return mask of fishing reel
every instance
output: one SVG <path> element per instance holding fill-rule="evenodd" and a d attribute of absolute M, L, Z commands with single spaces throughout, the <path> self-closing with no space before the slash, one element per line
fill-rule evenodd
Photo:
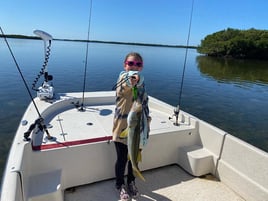
<path fill-rule="evenodd" d="M 173 117 L 169 117 L 169 120 L 173 119 L 174 115 L 175 117 L 175 122 L 173 123 L 175 126 L 179 126 L 178 120 L 180 109 L 178 104 L 177 107 L 174 107 L 174 112 L 172 116 Z"/>
<path fill-rule="evenodd" d="M 37 91 L 37 97 L 38 97 L 43 100 L 50 99 L 52 99 L 54 96 L 54 87 L 48 82 L 53 80 L 53 76 L 48 74 L 47 69 L 47 65 L 50 54 L 51 48 L 50 50 L 51 45 L 52 37 L 51 35 L 43 31 L 39 30 L 35 30 L 34 33 L 35 34 L 41 38 L 44 42 L 44 47 L 45 57 L 43 65 L 40 72 L 39 73 L 34 81 L 32 85 L 32 89 Z M 42 85 L 37 89 L 35 89 L 35 86 L 39 79 L 44 73 L 44 81 Z M 48 41 L 48 46 L 47 44 Z"/>
<path fill-rule="evenodd" d="M 35 128 L 37 128 L 41 131 L 45 131 L 47 135 L 47 139 L 53 141 L 55 141 L 55 137 L 52 137 L 49 133 L 47 129 L 47 127 L 44 122 L 44 119 L 40 117 L 41 118 L 36 119 L 34 123 L 30 125 L 29 129 L 24 133 L 24 141 L 30 141 L 30 137 L 29 137 L 32 132 Z"/>

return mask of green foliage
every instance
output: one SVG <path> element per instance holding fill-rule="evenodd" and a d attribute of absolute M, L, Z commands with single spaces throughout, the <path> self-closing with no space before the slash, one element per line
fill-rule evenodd
<path fill-rule="evenodd" d="M 255 30 L 257 29 L 241 30 L 229 28 L 227 30 L 223 30 L 212 34 L 207 36 L 201 41 L 201 45 L 197 47 L 197 51 L 202 54 L 205 54 L 209 56 L 231 57 L 235 58 L 258 59 L 268 59 L 268 30 Z"/>

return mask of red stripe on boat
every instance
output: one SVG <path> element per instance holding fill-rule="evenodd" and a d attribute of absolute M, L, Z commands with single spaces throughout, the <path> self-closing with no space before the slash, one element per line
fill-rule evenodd
<path fill-rule="evenodd" d="M 103 137 L 95 138 L 80 140 L 75 141 L 61 142 L 56 142 L 52 144 L 46 144 L 34 146 L 32 143 L 32 149 L 36 151 L 52 149 L 57 148 L 72 146 L 77 145 L 87 144 L 99 142 L 108 141 L 112 140 L 112 136 L 107 136 Z"/>

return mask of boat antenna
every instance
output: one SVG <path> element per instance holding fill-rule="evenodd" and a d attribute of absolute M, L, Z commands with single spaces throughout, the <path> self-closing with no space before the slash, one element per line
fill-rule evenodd
<path fill-rule="evenodd" d="M 20 75 L 26 88 L 29 95 L 33 104 L 38 115 L 38 119 L 31 125 L 27 132 L 24 133 L 24 138 L 27 142 L 28 141 L 30 140 L 29 136 L 32 130 L 37 126 L 38 126 L 40 130 L 44 130 L 46 132 L 48 140 L 49 139 L 53 139 L 52 135 L 51 137 L 50 135 L 45 124 L 44 125 L 44 120 L 36 104 L 28 86 L 20 68 L 20 67 L 7 40 L 6 36 L 3 31 L 0 25 L 0 30 L 3 36 L 5 42 L 7 46 L 15 64 Z"/>
<path fill-rule="evenodd" d="M 194 4 L 194 0 L 192 0 L 192 4 L 191 8 L 190 17 L 188 33 L 186 47 L 184 61 L 183 65 L 183 69 L 181 81 L 180 88 L 179 98 L 179 102 L 177 106 L 177 107 L 174 108 L 174 112 L 173 116 L 177 117 L 176 118 L 176 123 L 175 121 L 174 125 L 179 126 L 178 120 L 179 110 L 180 112 L 180 107 L 181 103 L 182 95 L 184 80 L 186 65 L 188 53 L 189 43 L 191 30 L 192 20 Z"/>
<path fill-rule="evenodd" d="M 79 111 L 85 111 L 84 105 L 84 101 L 86 82 L 87 67 L 88 57 L 89 41 L 90 34 L 91 22 L 92 5 L 92 0 L 90 0 L 90 11 L 88 21 L 88 28 L 87 39 L 86 52 L 85 59 L 84 72 L 83 89 L 82 98 L 82 102 L 80 106 Z"/>

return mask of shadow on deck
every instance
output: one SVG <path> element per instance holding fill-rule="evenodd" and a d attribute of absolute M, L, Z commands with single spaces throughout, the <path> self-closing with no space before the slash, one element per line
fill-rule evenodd
<path fill-rule="evenodd" d="M 136 184 L 141 195 L 137 200 L 140 201 L 207 201 L 224 201 L 228 200 L 237 201 L 245 201 L 242 198 L 221 182 L 217 181 L 211 174 L 201 178 L 191 176 L 183 170 L 178 165 L 171 165 L 165 167 L 149 170 L 143 172 L 146 182 L 136 179 Z M 65 201 L 118 201 L 119 197 L 118 193 L 114 186 L 115 182 L 114 179 L 112 179 L 81 186 L 71 189 L 65 191 Z"/>

